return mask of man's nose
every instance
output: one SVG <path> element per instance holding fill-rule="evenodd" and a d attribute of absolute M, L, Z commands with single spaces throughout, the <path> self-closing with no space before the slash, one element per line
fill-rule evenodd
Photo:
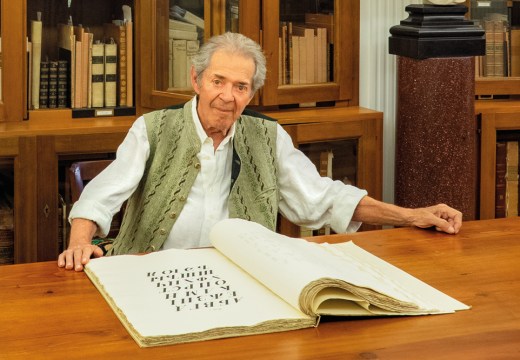
<path fill-rule="evenodd" d="M 234 100 L 233 89 L 233 88 L 232 84 L 226 84 L 222 89 L 220 96 L 222 100 L 227 101 L 229 102 Z"/>

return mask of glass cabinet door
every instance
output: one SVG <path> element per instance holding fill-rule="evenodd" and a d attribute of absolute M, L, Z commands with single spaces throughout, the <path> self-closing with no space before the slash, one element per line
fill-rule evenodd
<path fill-rule="evenodd" d="M 213 35 L 223 33 L 227 31 L 244 33 L 258 41 L 259 23 L 259 0 L 156 0 L 141 3 L 137 8 L 139 18 L 142 19 L 141 38 L 141 101 L 144 110 L 161 108 L 189 100 L 194 94 L 189 77 L 191 66 L 191 59 L 206 39 Z M 247 15 L 249 21 L 256 25 L 246 25 L 242 21 L 244 11 L 250 12 L 252 16 Z M 253 10 L 256 4 L 256 11 Z"/>
<path fill-rule="evenodd" d="M 476 86 L 476 94 L 484 98 L 496 95 L 507 95 L 520 94 L 520 3 L 515 1 L 499 0 L 469 0 L 469 12 L 471 19 L 485 30 L 486 46 L 486 51 L 485 55 L 477 57 L 475 62 Z"/>
<path fill-rule="evenodd" d="M 358 139 L 346 139 L 344 140 L 329 141 L 301 144 L 297 147 L 314 163 L 320 174 L 320 175 L 329 177 L 333 179 L 341 181 L 346 184 L 356 186 L 357 182 L 358 154 Z M 319 235 L 327 235 L 331 233 L 331 227 L 327 226 L 318 230 L 312 230 L 304 227 L 300 227 L 300 232 L 299 236 L 303 237 Z"/>
<path fill-rule="evenodd" d="M 262 97 L 262 105 L 290 104 L 297 104 L 311 102 L 348 101 L 350 105 L 357 105 L 358 69 L 359 39 L 359 2 L 354 0 L 332 1 L 290 0 L 286 1 L 263 1 L 263 45 L 268 55 L 268 67 L 270 71 Z"/>

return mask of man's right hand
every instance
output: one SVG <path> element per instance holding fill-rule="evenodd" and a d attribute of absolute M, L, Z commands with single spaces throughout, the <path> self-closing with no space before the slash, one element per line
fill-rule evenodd
<path fill-rule="evenodd" d="M 68 270 L 82 271 L 92 256 L 93 257 L 100 257 L 104 255 L 102 249 L 95 245 L 91 244 L 92 239 L 97 230 L 97 225 L 91 220 L 76 218 L 71 222 L 71 234 L 68 249 L 61 253 L 58 258 L 58 267 L 63 267 Z"/>

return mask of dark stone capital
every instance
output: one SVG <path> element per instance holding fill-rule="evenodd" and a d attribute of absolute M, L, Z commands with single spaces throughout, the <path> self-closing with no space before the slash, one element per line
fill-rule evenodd
<path fill-rule="evenodd" d="M 390 29 L 389 52 L 393 54 L 418 59 L 449 57 L 461 57 L 485 55 L 485 31 L 471 20 L 464 18 L 468 8 L 463 5 L 440 6 L 434 5 L 415 5 L 407 5 L 405 10 L 409 13 L 409 17 Z"/>

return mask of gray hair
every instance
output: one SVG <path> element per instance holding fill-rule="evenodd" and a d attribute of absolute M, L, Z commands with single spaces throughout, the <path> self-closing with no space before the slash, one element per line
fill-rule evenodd
<path fill-rule="evenodd" d="M 255 64 L 255 72 L 252 81 L 252 95 L 264 85 L 266 74 L 266 60 L 262 50 L 259 44 L 244 35 L 237 33 L 226 32 L 226 33 L 212 37 L 202 45 L 198 53 L 193 57 L 192 61 L 197 77 L 197 82 L 200 86 L 202 75 L 209 65 L 212 57 L 216 51 L 221 50 L 231 53 L 235 53 L 253 60 Z"/>

